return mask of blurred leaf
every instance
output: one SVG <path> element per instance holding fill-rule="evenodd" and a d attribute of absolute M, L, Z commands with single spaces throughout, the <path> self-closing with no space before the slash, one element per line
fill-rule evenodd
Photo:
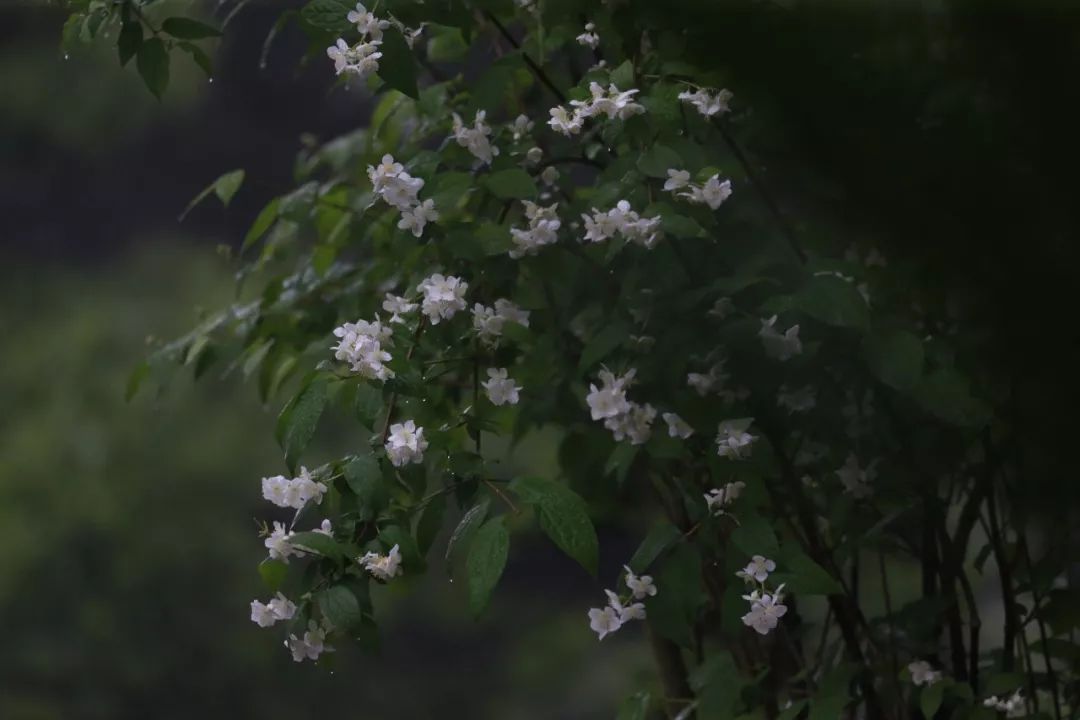
<path fill-rule="evenodd" d="M 299 459 L 313 436 L 318 422 L 323 412 L 327 399 L 327 382 L 320 379 L 311 379 L 301 390 L 282 410 L 278 417 L 275 434 L 279 445 L 285 453 L 286 462 L 291 472 L 294 472 Z"/>
<path fill-rule="evenodd" d="M 749 556 L 762 555 L 773 558 L 779 550 L 779 542 L 775 533 L 767 519 L 760 515 L 752 513 L 745 513 L 739 517 L 740 525 L 732 532 L 731 542 Z"/>
<path fill-rule="evenodd" d="M 519 168 L 513 168 L 497 172 L 483 178 L 482 183 L 492 194 L 501 199 L 518 199 L 535 197 L 537 193 L 537 187 L 532 177 L 525 171 Z"/>
<path fill-rule="evenodd" d="M 638 158 L 637 167 L 641 172 L 647 176 L 655 178 L 667 178 L 669 169 L 682 169 L 684 165 L 678 154 L 672 149 L 660 144 L 653 144 Z"/>
<path fill-rule="evenodd" d="M 178 220 L 182 221 L 189 214 L 191 210 L 205 199 L 212 193 L 227 207 L 235 194 L 239 189 L 245 177 L 245 170 L 240 169 L 224 173 L 196 195 L 181 214 Z"/>
<path fill-rule="evenodd" d="M 619 709 L 616 720 L 648 720 L 648 712 L 651 702 L 651 694 L 646 691 L 639 691 L 633 695 L 624 699 Z"/>
<path fill-rule="evenodd" d="M 464 514 L 450 537 L 445 554 L 448 575 L 453 577 L 453 569 L 461 555 L 469 547 L 473 537 L 486 517 L 490 506 L 490 498 L 485 496 L 477 504 Z"/>
<path fill-rule="evenodd" d="M 125 401 L 130 402 L 136 395 L 142 383 L 150 374 L 150 364 L 144 361 L 136 366 L 129 375 L 125 391 Z"/>
<path fill-rule="evenodd" d="M 241 247 L 241 253 L 261 238 L 277 219 L 277 215 L 280 202 L 280 198 L 274 198 L 262 209 L 246 234 Z"/>
<path fill-rule="evenodd" d="M 355 9 L 355 3 L 348 0 L 312 0 L 300 12 L 301 18 L 314 27 L 334 33 L 341 34 L 353 28 L 347 19 L 348 13 Z"/>
<path fill-rule="evenodd" d="M 646 598 L 645 603 L 650 624 L 657 633 L 688 649 L 693 647 L 693 626 L 697 618 L 697 613 L 704 600 L 701 583 L 701 559 L 697 548 L 688 544 L 680 544 L 664 558 L 656 574 L 656 584 L 659 590 L 656 596 Z"/>
<path fill-rule="evenodd" d="M 926 720 L 933 720 L 937 712 L 941 705 L 946 685 L 945 681 L 939 681 L 922 688 L 919 701 L 921 710 L 923 715 Z"/>
<path fill-rule="evenodd" d="M 389 28 L 383 32 L 382 44 L 378 48 L 383 54 L 379 61 L 378 76 L 383 79 L 387 86 L 401 92 L 411 98 L 418 99 L 419 93 L 417 85 L 415 57 L 401 33 L 395 28 Z"/>
<path fill-rule="evenodd" d="M 363 619 L 360 604 L 356 597 L 350 589 L 343 585 L 335 585 L 318 594 L 318 605 L 321 612 L 333 627 L 348 631 L 359 625 Z"/>
<path fill-rule="evenodd" d="M 121 30 L 118 37 L 117 46 L 120 65 L 123 67 L 136 55 L 143 41 L 143 29 L 141 23 L 137 21 L 125 21 L 122 25 Z"/>
<path fill-rule="evenodd" d="M 877 330 L 866 336 L 863 346 L 864 355 L 871 371 L 879 380 L 893 388 L 901 391 L 913 388 L 921 379 L 924 357 L 922 344 L 918 337 L 909 332 L 901 330 Z"/>
<path fill-rule="evenodd" d="M 181 42 L 177 44 L 182 50 L 188 53 L 204 72 L 207 77 L 211 77 L 213 72 L 213 62 L 209 55 L 200 47 L 190 42 Z"/>
<path fill-rule="evenodd" d="M 839 327 L 862 328 L 869 323 L 869 313 L 866 302 L 853 283 L 832 275 L 812 276 L 794 298 L 793 307 L 825 323 Z"/>
<path fill-rule="evenodd" d="M 346 464 L 343 471 L 346 483 L 356 496 L 360 520 L 369 520 L 375 517 L 384 506 L 388 496 L 383 484 L 383 476 L 378 460 L 372 455 L 358 455 Z"/>
<path fill-rule="evenodd" d="M 282 561 L 269 558 L 266 558 L 259 564 L 258 569 L 260 576 L 270 592 L 277 592 L 285 580 L 288 570 L 288 565 Z"/>
<path fill-rule="evenodd" d="M 853 666 L 845 663 L 833 669 L 823 678 L 812 700 L 808 720 L 835 720 L 842 715 L 843 710 L 850 700 L 849 686 L 855 670 Z"/>
<path fill-rule="evenodd" d="M 511 482 L 509 488 L 525 502 L 533 506 L 538 514 L 541 527 L 553 542 L 564 552 L 579 563 L 594 577 L 597 571 L 599 550 L 597 537 L 584 500 L 564 485 L 539 478 L 519 478 Z"/>
<path fill-rule="evenodd" d="M 194 40 L 221 36 L 221 31 L 213 27 L 191 18 L 179 17 L 169 17 L 162 22 L 161 29 L 166 33 L 178 39 L 187 40 Z"/>
<path fill-rule="evenodd" d="M 289 539 L 290 544 L 299 548 L 312 551 L 331 559 L 339 559 L 346 556 L 346 547 L 339 543 L 331 536 L 321 532 L 310 531 L 306 532 L 294 532 Z"/>
<path fill-rule="evenodd" d="M 699 700 L 699 714 L 703 717 L 713 718 L 717 720 L 726 720 L 734 716 L 733 708 L 741 692 L 743 683 L 739 679 L 739 673 L 730 652 L 723 650 L 714 650 L 710 656 L 689 675 L 689 682 Z"/>
<path fill-rule="evenodd" d="M 630 568 L 637 574 L 645 573 L 656 559 L 666 550 L 681 540 L 682 534 L 674 525 L 666 521 L 662 521 L 651 529 L 628 563 Z"/>
<path fill-rule="evenodd" d="M 169 56 L 165 44 L 160 38 L 152 37 L 141 44 L 137 51 L 136 60 L 137 68 L 147 87 L 159 100 L 164 93 L 169 83 Z"/>
<path fill-rule="evenodd" d="M 382 392 L 371 384 L 367 383 L 361 383 L 356 386 L 356 393 L 354 406 L 357 418 L 368 429 L 374 430 L 375 424 L 383 408 L 383 399 Z"/>
<path fill-rule="evenodd" d="M 438 533 L 441 529 L 446 507 L 446 494 L 430 498 L 417 519 L 415 532 L 419 551 L 425 555 L 430 549 Z"/>
<path fill-rule="evenodd" d="M 495 517 L 479 528 L 471 543 L 466 561 L 466 568 L 469 591 L 469 605 L 474 616 L 479 616 L 485 608 L 506 564 L 509 546 L 509 536 L 502 517 Z"/>
<path fill-rule="evenodd" d="M 626 60 L 611 72 L 611 83 L 615 84 L 622 92 L 635 86 L 634 79 L 634 69 L 631 60 Z"/>
<path fill-rule="evenodd" d="M 914 394 L 916 399 L 923 408 L 940 419 L 955 425 L 972 428 L 982 427 L 991 420 L 992 412 L 985 403 L 971 395 L 967 379 L 954 369 L 943 367 L 930 373 L 915 387 Z"/>

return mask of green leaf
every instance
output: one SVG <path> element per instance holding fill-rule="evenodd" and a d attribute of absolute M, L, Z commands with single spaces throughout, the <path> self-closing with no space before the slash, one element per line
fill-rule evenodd
<path fill-rule="evenodd" d="M 623 91 L 634 87 L 634 69 L 631 60 L 626 60 L 612 71 L 610 76 L 611 82 Z"/>
<path fill-rule="evenodd" d="M 747 513 L 739 517 L 740 525 L 732 532 L 731 539 L 732 543 L 749 556 L 756 555 L 762 555 L 773 558 L 779 549 L 779 543 L 776 535 L 767 519 L 757 514 Z"/>
<path fill-rule="evenodd" d="M 143 29 L 141 23 L 137 21 L 125 21 L 122 26 L 118 37 L 117 46 L 120 65 L 123 67 L 136 55 L 143 41 Z"/>
<path fill-rule="evenodd" d="M 136 395 L 142 383 L 150 375 L 150 365 L 146 361 L 142 362 L 133 369 L 127 381 L 125 391 L 125 401 L 130 402 Z"/>
<path fill-rule="evenodd" d="M 930 413 L 942 420 L 961 427 L 978 428 L 989 422 L 993 412 L 987 404 L 971 395 L 967 379 L 957 371 L 951 368 L 943 367 L 924 377 L 914 390 L 914 395 L 919 404 Z"/>
<path fill-rule="evenodd" d="M 844 664 L 837 667 L 824 677 L 812 700 L 808 720 L 835 720 L 840 717 L 843 710 L 849 701 L 849 685 L 854 672 L 854 667 L 850 664 Z"/>
<path fill-rule="evenodd" d="M 539 478 L 519 478 L 510 483 L 510 490 L 534 507 L 538 515 L 541 528 L 558 547 L 584 567 L 586 571 L 595 576 L 597 572 L 599 550 L 597 537 L 584 500 L 564 485 Z"/>
<path fill-rule="evenodd" d="M 288 565 L 282 561 L 269 558 L 266 558 L 259 564 L 258 569 L 260 575 L 264 583 L 271 592 L 276 592 L 281 586 L 285 579 L 288 569 Z"/>
<path fill-rule="evenodd" d="M 450 537 L 445 554 L 448 575 L 453 576 L 453 569 L 462 553 L 469 547 L 472 539 L 487 515 L 490 505 L 490 498 L 485 496 L 477 504 L 464 514 Z"/>
<path fill-rule="evenodd" d="M 169 56 L 165 44 L 160 38 L 152 37 L 141 44 L 137 51 L 136 60 L 137 68 L 147 87 L 159 100 L 163 96 L 169 82 Z"/>
<path fill-rule="evenodd" d="M 604 471 L 604 477 L 614 474 L 618 485 L 622 486 L 640 450 L 640 446 L 634 445 L 628 442 L 619 442 L 615 447 L 605 464 Z"/>
<path fill-rule="evenodd" d="M 221 36 L 221 31 L 213 27 L 191 18 L 179 17 L 169 17 L 162 22 L 161 29 L 166 33 L 178 39 L 187 40 L 195 40 Z"/>
<path fill-rule="evenodd" d="M 655 178 L 667 178 L 667 169 L 683 169 L 684 165 L 682 160 L 674 150 L 659 144 L 653 144 L 647 151 L 638 158 L 637 167 L 641 172 L 647 176 Z"/>
<path fill-rule="evenodd" d="M 777 720 L 794 720 L 802 711 L 806 707 L 809 702 L 805 699 L 792 702 L 790 706 L 785 709 L 777 716 Z"/>
<path fill-rule="evenodd" d="M 663 560 L 656 574 L 656 584 L 659 590 L 656 596 L 649 597 L 645 601 L 649 622 L 657 633 L 688 649 L 693 647 L 693 627 L 697 619 L 697 614 L 705 599 L 702 589 L 701 559 L 696 547 L 684 543 L 678 545 Z"/>
<path fill-rule="evenodd" d="M 290 544 L 305 550 L 309 550 L 331 559 L 338 559 L 346 556 L 346 548 L 329 535 L 319 532 L 311 531 L 309 532 L 297 532 L 292 534 L 289 539 Z"/>
<path fill-rule="evenodd" d="M 241 247 L 241 253 L 261 238 L 277 219 L 278 210 L 280 203 L 280 198 L 274 198 L 262 209 L 251 226 L 246 234 Z"/>
<path fill-rule="evenodd" d="M 182 221 L 189 214 L 191 210 L 205 199 L 212 193 L 227 207 L 235 194 L 239 189 L 245 177 L 245 170 L 239 169 L 221 175 L 197 195 L 192 200 L 181 214 L 178 220 Z"/>
<path fill-rule="evenodd" d="M 357 386 L 354 406 L 357 418 L 367 429 L 374 429 L 375 423 L 383 409 L 383 399 L 382 392 L 371 384 L 363 383 Z"/>
<path fill-rule="evenodd" d="M 482 525 L 471 542 L 466 562 L 466 569 L 469 592 L 469 605 L 474 616 L 479 616 L 488 604 L 491 595 L 504 569 L 508 555 L 509 545 L 509 535 L 502 517 L 496 517 Z"/>
<path fill-rule="evenodd" d="M 870 371 L 885 384 L 898 390 L 909 390 L 917 385 L 922 375 L 924 356 L 922 342 L 912 333 L 902 330 L 875 330 L 866 337 L 863 344 L 864 355 Z"/>
<path fill-rule="evenodd" d="M 378 47 L 383 56 L 379 60 L 378 76 L 391 88 L 397 90 L 411 98 L 415 99 L 419 98 L 416 75 L 415 58 L 404 38 L 396 28 L 389 28 L 383 32 L 382 44 Z"/>
<path fill-rule="evenodd" d="M 578 365 L 579 371 L 587 371 L 625 343 L 629 336 L 629 328 L 620 321 L 612 321 L 604 325 L 584 346 Z"/>
<path fill-rule="evenodd" d="M 359 625 L 363 619 L 360 603 L 352 591 L 343 585 L 336 585 L 321 592 L 318 596 L 318 606 L 323 616 L 333 627 L 345 630 L 349 630 Z"/>
<path fill-rule="evenodd" d="M 445 494 L 430 499 L 422 510 L 415 526 L 415 531 L 418 548 L 421 554 L 426 554 L 430 549 L 441 527 L 446 507 L 446 498 Z"/>
<path fill-rule="evenodd" d="M 647 720 L 649 707 L 651 703 L 651 694 L 647 691 L 640 691 L 635 694 L 624 699 L 619 708 L 616 720 Z"/>
<path fill-rule="evenodd" d="M 630 568 L 636 573 L 640 574 L 646 572 L 652 564 L 663 552 L 683 538 L 681 533 L 671 522 L 663 521 L 652 528 L 633 555 L 628 563 Z"/>
<path fill-rule="evenodd" d="M 842 589 L 838 582 L 828 572 L 795 546 L 786 546 L 781 552 L 783 571 L 776 573 L 776 581 L 785 583 L 790 591 L 802 595 L 827 595 L 840 594 Z"/>
<path fill-rule="evenodd" d="M 190 42 L 179 42 L 178 45 L 183 51 L 187 52 L 200 67 L 208 77 L 211 77 L 213 72 L 213 62 L 209 55 L 200 47 Z"/>
<path fill-rule="evenodd" d="M 527 172 L 519 168 L 512 168 L 494 173 L 483 178 L 482 182 L 485 188 L 498 198 L 505 199 L 533 198 L 537 193 L 537 188 L 534 180 Z"/>
<path fill-rule="evenodd" d="M 940 707 L 942 702 L 946 683 L 939 681 L 923 688 L 920 694 L 920 708 L 926 720 L 932 720 Z"/>
<path fill-rule="evenodd" d="M 347 20 L 347 14 L 355 8 L 355 3 L 350 0 L 313 0 L 304 7 L 300 13 L 302 19 L 316 28 L 339 34 L 346 32 L 353 27 Z"/>
<path fill-rule="evenodd" d="M 285 406 L 279 415 L 276 426 L 276 437 L 280 447 L 284 450 L 286 462 L 293 473 L 299 459 L 313 436 L 318 422 L 326 405 L 327 397 L 327 383 L 323 380 L 313 380 L 306 384 L 297 396 Z"/>
<path fill-rule="evenodd" d="M 362 455 L 354 457 L 345 467 L 343 471 L 346 483 L 357 497 L 357 503 L 360 520 L 369 520 L 375 517 L 385 504 L 388 495 L 383 485 L 383 478 L 381 469 L 377 459 L 371 455 Z"/>
<path fill-rule="evenodd" d="M 741 693 L 743 683 L 739 681 L 739 674 L 730 652 L 723 650 L 716 650 L 688 678 L 691 686 L 699 698 L 699 715 L 710 719 L 723 720 L 734 717 L 733 708 Z"/>
<path fill-rule="evenodd" d="M 793 307 L 825 323 L 839 327 L 862 328 L 868 324 L 869 314 L 866 302 L 853 283 L 832 275 L 812 276 L 793 299 Z"/>

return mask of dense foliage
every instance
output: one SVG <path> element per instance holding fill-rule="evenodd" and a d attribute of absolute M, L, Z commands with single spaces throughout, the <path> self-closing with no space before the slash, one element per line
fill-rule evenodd
<path fill-rule="evenodd" d="M 130 388 L 180 362 L 200 374 L 217 361 L 241 366 L 264 400 L 284 401 L 276 431 L 288 474 L 263 477 L 262 494 L 271 504 L 261 571 L 272 597 L 252 602 L 252 621 L 278 627 L 294 660 L 319 660 L 341 643 L 374 644 L 371 587 L 444 563 L 463 575 L 473 613 L 485 610 L 526 513 L 572 559 L 595 575 L 600 551 L 591 518 L 647 519 L 640 547 L 586 616 L 599 638 L 645 623 L 658 665 L 659 684 L 629 697 L 620 715 L 834 717 L 850 706 L 871 717 L 1073 714 L 1077 597 L 1067 583 L 1067 526 L 1032 536 L 1014 376 L 981 357 L 987 344 L 916 264 L 896 262 L 872 243 L 821 237 L 788 218 L 773 183 L 746 150 L 770 122 L 767 86 L 747 91 L 714 44 L 715 8 L 636 2 L 386 2 L 367 9 L 338 0 L 313 0 L 281 20 L 299 25 L 327 73 L 372 90 L 379 100 L 357 131 L 300 153 L 295 190 L 269 202 L 239 248 L 241 283 L 263 283 L 257 298 L 227 308 L 155 353 L 133 376 Z M 121 63 L 132 59 L 155 95 L 166 90 L 171 46 L 209 65 L 201 40 L 218 34 L 210 25 L 154 11 L 156 2 L 82 4 L 67 26 L 71 39 L 117 26 Z M 521 476 L 505 459 L 505 448 L 543 427 L 561 435 L 559 473 L 553 477 Z M 300 464 L 330 407 L 349 410 L 356 440 L 352 454 L 310 469 Z M 205 191 L 227 205 L 246 179 L 241 169 L 221 176 Z M 986 571 L 1002 603 L 992 622 L 978 596 Z M 451 516 L 445 559 L 428 552 Z"/>

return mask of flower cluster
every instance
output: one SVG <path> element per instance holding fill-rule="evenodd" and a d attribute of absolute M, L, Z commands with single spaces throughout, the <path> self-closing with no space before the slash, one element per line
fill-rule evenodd
<path fill-rule="evenodd" d="M 473 321 L 473 326 L 482 342 L 491 347 L 497 345 L 506 322 L 515 322 L 525 327 L 529 326 L 529 311 L 524 311 L 508 300 L 499 298 L 495 302 L 493 308 L 479 303 L 475 304 L 472 311 Z"/>
<path fill-rule="evenodd" d="M 584 32 L 575 37 L 578 44 L 595 50 L 599 45 L 600 41 L 600 37 L 595 31 L 595 24 L 589 21 L 584 27 Z"/>
<path fill-rule="evenodd" d="M 335 359 L 348 364 L 352 372 L 356 373 L 365 378 L 383 381 L 394 377 L 394 372 L 385 364 L 392 360 L 392 356 L 385 348 L 392 345 L 392 330 L 377 319 L 371 322 L 360 319 L 355 323 L 346 323 L 336 328 L 333 333 L 339 340 L 337 345 L 333 347 Z"/>
<path fill-rule="evenodd" d="M 743 459 L 749 454 L 749 449 L 757 438 L 746 431 L 753 421 L 752 417 L 722 421 L 719 425 L 716 441 L 718 447 L 717 455 L 734 460 Z"/>
<path fill-rule="evenodd" d="M 457 113 L 452 113 L 453 125 L 453 137 L 459 145 L 465 148 L 474 156 L 486 164 L 490 165 L 494 157 L 499 154 L 499 148 L 491 144 L 489 137 L 492 133 L 491 128 L 485 123 L 486 111 L 478 110 L 474 117 L 473 127 L 467 127 Z"/>
<path fill-rule="evenodd" d="M 917 686 L 928 686 L 934 684 L 942 679 L 942 672 L 934 670 L 928 662 L 920 660 L 911 662 L 908 666 L 908 670 L 910 674 L 913 684 Z"/>
<path fill-rule="evenodd" d="M 615 207 L 605 213 L 593 208 L 591 215 L 587 214 L 582 215 L 586 231 L 584 241 L 598 243 L 620 234 L 624 240 L 643 246 L 648 249 L 653 248 L 662 237 L 660 230 L 661 217 L 644 218 L 632 209 L 628 201 L 620 200 Z"/>
<path fill-rule="evenodd" d="M 602 115 L 612 118 L 625 119 L 644 112 L 644 107 L 632 100 L 639 91 L 635 89 L 620 91 L 613 83 L 606 89 L 598 83 L 592 81 L 590 88 L 591 98 L 582 101 L 572 100 L 570 104 L 574 110 L 568 111 L 564 106 L 557 106 L 549 110 L 550 117 L 548 124 L 552 129 L 568 137 L 578 134 L 583 127 L 585 119 Z"/>
<path fill-rule="evenodd" d="M 513 379 L 508 377 L 508 371 L 504 368 L 488 368 L 487 373 L 489 379 L 481 384 L 487 396 L 492 403 L 497 406 L 506 405 L 516 405 L 519 400 L 519 393 L 522 387 L 516 385 Z"/>
<path fill-rule="evenodd" d="M 386 555 L 383 555 L 370 551 L 361 556 L 358 561 L 367 571 L 380 580 L 387 581 L 402 574 L 400 547 L 395 544 Z"/>
<path fill-rule="evenodd" d="M 766 354 L 773 359 L 784 361 L 802 353 L 802 346 L 799 336 L 799 325 L 794 325 L 787 329 L 784 333 L 780 333 L 775 327 L 778 316 L 774 315 L 769 318 L 761 320 L 761 327 L 758 334 L 762 341 Z"/>
<path fill-rule="evenodd" d="M 282 522 L 274 521 L 272 529 L 264 540 L 264 545 L 268 552 L 269 558 L 287 563 L 290 556 L 302 556 L 306 553 L 293 545 L 291 541 L 294 535 Z"/>
<path fill-rule="evenodd" d="M 311 500 L 316 504 L 320 503 L 328 487 L 323 483 L 314 480 L 306 467 L 301 467 L 300 473 L 297 477 L 290 479 L 280 475 L 263 478 L 261 482 L 263 498 L 279 507 L 286 508 L 301 509 Z"/>
<path fill-rule="evenodd" d="M 596 421 L 603 420 L 605 428 L 612 431 L 616 442 L 628 438 L 633 445 L 645 444 L 651 435 L 651 424 L 655 419 L 657 412 L 650 404 L 640 405 L 628 400 L 626 396 L 626 389 L 632 382 L 636 371 L 632 369 L 620 378 L 604 368 L 599 374 L 601 385 L 590 384 L 590 391 L 586 397 L 592 419 Z"/>
<path fill-rule="evenodd" d="M 373 187 L 373 191 L 385 202 L 401 212 L 398 227 L 409 231 L 416 237 L 420 238 L 427 223 L 437 221 L 440 217 L 431 199 L 420 201 L 417 195 L 426 182 L 422 179 L 413 177 L 406 171 L 401 163 L 396 162 L 392 155 L 386 153 L 378 166 L 368 166 L 367 173 Z"/>
<path fill-rule="evenodd" d="M 257 600 L 252 600 L 250 605 L 252 621 L 261 627 L 269 627 L 280 621 L 284 621 L 292 619 L 297 609 L 296 605 L 286 598 L 282 593 L 279 592 L 265 604 Z"/>
<path fill-rule="evenodd" d="M 1023 697 L 1020 690 L 1018 688 L 1010 697 L 1004 698 L 993 695 L 983 700 L 983 706 L 999 712 L 1003 712 L 1010 716 L 1019 714 L 1023 707 Z"/>
<path fill-rule="evenodd" d="M 628 566 L 623 566 L 626 572 L 625 583 L 629 593 L 629 597 L 622 598 L 611 590 L 604 590 L 609 602 L 604 608 L 593 608 L 588 611 L 590 629 L 597 633 L 600 640 L 619 629 L 630 620 L 643 620 L 647 617 L 644 604 L 640 601 L 657 594 L 657 588 L 650 575 L 636 576 Z"/>
<path fill-rule="evenodd" d="M 418 304 L 407 299 L 408 298 L 387 293 L 382 304 L 383 310 L 391 314 L 388 323 L 402 324 L 406 322 L 403 316 L 415 311 L 418 307 Z"/>
<path fill-rule="evenodd" d="M 428 318 L 432 325 L 437 325 L 444 319 L 449 319 L 459 311 L 464 310 L 466 306 L 464 298 L 469 284 L 457 277 L 435 273 L 425 279 L 417 286 L 417 290 L 423 294 L 421 305 L 421 310 Z"/>
<path fill-rule="evenodd" d="M 516 259 L 529 255 L 535 255 L 541 247 L 555 243 L 557 239 L 557 232 L 561 226 L 561 222 L 556 212 L 558 207 L 557 203 L 544 207 L 525 199 L 525 214 L 530 226 L 526 229 L 511 228 L 510 233 L 514 248 L 509 251 L 509 257 Z"/>
<path fill-rule="evenodd" d="M 420 464 L 423 460 L 423 454 L 429 443 L 424 437 L 424 431 L 422 427 L 418 427 L 412 419 L 402 423 L 394 424 L 390 426 L 385 445 L 386 454 L 394 467 L 402 467 L 409 464 Z"/>
<path fill-rule="evenodd" d="M 704 89 L 699 89 L 693 92 L 685 91 L 680 93 L 678 99 L 694 106 L 706 118 L 724 114 L 730 111 L 729 103 L 733 96 L 731 92 L 725 89 L 712 93 Z"/>
<path fill-rule="evenodd" d="M 695 204 L 704 204 L 713 210 L 718 209 L 732 194 L 731 180 L 726 180 L 721 181 L 718 174 L 714 174 L 703 184 L 699 185 L 691 182 L 689 172 L 684 170 L 668 169 L 668 178 L 665 182 L 663 189 L 670 192 Z"/>
<path fill-rule="evenodd" d="M 513 135 L 514 142 L 517 142 L 529 135 L 532 131 L 534 127 L 534 123 L 526 114 L 519 114 L 512 122 L 509 127 Z"/>
<path fill-rule="evenodd" d="M 773 560 L 755 554 L 748 565 L 735 575 L 754 587 L 751 593 L 742 597 L 750 603 L 750 611 L 741 618 L 744 625 L 751 627 L 761 635 L 766 635 L 778 625 L 779 619 L 786 614 L 787 608 L 783 603 L 783 583 L 770 593 L 766 584 L 769 574 L 777 568 Z"/>
<path fill-rule="evenodd" d="M 346 15 L 348 22 L 355 25 L 362 38 L 359 42 L 351 46 L 339 37 L 335 44 L 327 48 L 327 55 L 334 62 L 335 72 L 338 76 L 343 73 L 352 74 L 362 79 L 379 70 L 378 60 L 383 54 L 378 50 L 382 41 L 383 31 L 391 25 L 388 21 L 380 20 L 372 13 L 367 11 L 363 4 L 358 3 L 355 9 Z"/>
<path fill-rule="evenodd" d="M 858 458 L 852 453 L 847 458 L 845 463 L 836 473 L 845 491 L 856 498 L 865 498 L 872 494 L 873 489 L 871 483 L 876 478 L 877 472 L 876 468 L 877 460 L 873 461 L 865 468 L 860 468 Z"/>
<path fill-rule="evenodd" d="M 292 633 L 284 643 L 290 651 L 295 662 L 301 662 L 306 659 L 317 660 L 323 653 L 335 651 L 332 647 L 326 644 L 326 638 L 329 628 L 321 626 L 313 620 L 309 620 L 307 629 L 301 638 Z"/>
<path fill-rule="evenodd" d="M 726 510 L 734 501 L 738 499 L 745 487 L 744 481 L 733 481 L 720 488 L 714 488 L 704 495 L 709 510 L 713 515 L 718 517 L 725 514 Z"/>

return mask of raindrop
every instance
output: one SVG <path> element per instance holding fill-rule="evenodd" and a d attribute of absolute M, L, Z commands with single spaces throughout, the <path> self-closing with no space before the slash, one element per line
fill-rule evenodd
<path fill-rule="evenodd" d="M 209 77 L 208 81 L 211 85 L 212 84 L 214 83 L 214 79 L 213 77 Z"/>
<path fill-rule="evenodd" d="M 64 58 L 65 61 L 69 60 L 70 58 L 69 54 L 65 53 Z"/>

